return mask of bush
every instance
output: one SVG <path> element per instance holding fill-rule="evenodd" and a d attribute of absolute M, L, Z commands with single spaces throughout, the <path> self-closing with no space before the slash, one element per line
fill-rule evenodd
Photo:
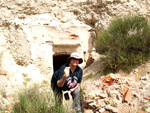
<path fill-rule="evenodd" d="M 120 70 L 121 70 L 129 72 L 134 68 L 137 66 L 146 62 L 150 59 L 150 26 L 147 19 L 143 17 L 137 16 L 129 16 L 122 18 L 118 18 L 112 21 L 110 25 L 107 30 L 103 30 L 102 32 L 98 31 L 97 34 L 96 47 L 95 47 L 98 53 L 106 55 L 106 56 L 103 61 L 104 61 L 104 70 L 103 70 L 105 73 L 110 72 L 116 72 Z"/>
<path fill-rule="evenodd" d="M 55 102 L 52 91 L 51 90 L 47 90 L 47 87 L 44 91 L 44 88 L 41 92 L 40 90 L 41 90 L 39 86 L 37 85 L 32 86 L 34 87 L 29 88 L 25 88 L 21 90 L 20 91 L 18 95 L 19 101 L 20 102 L 15 103 L 15 104 L 12 109 L 12 113 L 66 113 L 67 110 L 66 109 L 64 110 L 61 106 L 57 106 L 57 107 L 56 109 Z"/>

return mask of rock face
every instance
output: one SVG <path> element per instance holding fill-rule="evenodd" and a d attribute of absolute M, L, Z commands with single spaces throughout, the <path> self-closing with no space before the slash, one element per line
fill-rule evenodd
<path fill-rule="evenodd" d="M 24 66 L 27 65 L 28 60 L 30 60 L 31 56 L 30 50 L 30 46 L 26 37 L 26 35 L 23 30 L 19 29 L 17 29 L 13 26 L 11 26 L 13 27 L 8 30 L 4 32 L 4 36 L 5 36 L 7 41 L 6 45 L 7 43 L 7 48 L 10 52 L 10 53 L 13 57 L 16 63 L 16 64 Z"/>
<path fill-rule="evenodd" d="M 0 82 L 0 92 L 5 95 L 12 95 L 17 93 L 17 88 L 24 86 L 29 86 L 34 83 L 37 83 L 43 85 L 48 84 L 54 69 L 56 65 L 59 62 L 65 63 L 67 58 L 72 51 L 76 51 L 80 53 L 84 60 L 84 62 L 81 66 L 82 68 L 94 65 L 92 63 L 101 57 L 95 53 L 93 48 L 96 37 L 95 31 L 97 28 L 102 29 L 107 27 L 112 19 L 117 16 L 124 16 L 130 14 L 137 14 L 142 15 L 149 18 L 150 9 L 149 8 L 150 2 L 147 0 L 138 1 L 136 0 L 49 0 L 51 1 L 45 0 L 1 0 L 0 3 L 0 44 L 0 78 L 4 83 Z M 5 108 L 8 104 L 7 99 L 2 96 L 0 96 L 3 100 L 0 104 Z M 98 64 L 93 71 L 93 73 L 97 72 Z M 107 106 L 107 109 L 113 110 L 112 106 Z M 84 71 L 90 73 L 88 67 Z M 104 112 L 104 107 L 99 110 Z M 103 102 L 102 106 L 105 106 L 106 103 Z M 118 105 L 116 103 L 114 106 Z M 61 60 L 57 60 L 61 58 Z"/>

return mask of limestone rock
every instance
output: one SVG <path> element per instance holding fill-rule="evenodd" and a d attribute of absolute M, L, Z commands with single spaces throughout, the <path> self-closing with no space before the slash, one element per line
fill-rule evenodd
<path fill-rule="evenodd" d="M 98 110 L 100 111 L 98 112 L 103 113 L 105 110 L 105 108 L 102 108 Z"/>
<path fill-rule="evenodd" d="M 84 70 L 84 77 L 88 77 L 88 75 L 100 75 L 99 70 L 102 66 L 101 58 L 106 56 L 101 56 L 94 51 L 93 48 L 95 44 L 96 35 L 95 30 L 98 28 L 102 29 L 106 29 L 111 21 L 115 17 L 122 17 L 129 14 L 138 14 L 149 18 L 149 9 L 150 2 L 145 0 L 141 1 L 133 0 L 49 0 L 2 0 L 0 2 L 1 9 L 0 7 L 1 18 L 0 25 L 0 70 L 6 70 L 7 74 L 0 75 L 0 89 L 5 89 L 8 93 L 12 93 L 16 94 L 16 87 L 19 88 L 23 86 L 27 86 L 32 84 L 37 83 L 44 86 L 49 85 L 49 80 L 53 72 L 53 55 L 69 55 L 73 51 L 79 51 L 85 62 L 83 63 L 82 67 L 87 66 Z M 112 99 L 118 99 L 118 104 L 123 97 L 123 93 L 119 93 L 122 84 L 126 88 L 132 87 L 132 90 L 136 90 L 135 91 L 134 95 L 137 95 L 133 98 L 138 98 L 137 93 L 141 102 L 143 95 L 150 91 L 149 84 L 150 75 L 148 72 L 147 75 L 142 77 L 138 83 L 139 84 L 134 84 L 134 82 L 129 82 L 129 80 L 124 78 L 117 78 L 118 84 L 110 87 L 110 89 L 106 87 L 102 87 L 103 85 L 99 82 L 92 86 L 90 83 L 89 87 L 94 91 L 89 92 L 92 94 L 87 94 L 90 99 L 94 99 L 89 102 L 94 109 L 96 108 L 101 111 L 107 108 L 102 109 L 94 102 L 100 99 L 103 107 L 107 104 L 111 104 Z M 70 34 L 78 35 L 78 40 L 74 43 L 75 38 L 70 38 Z M 109 106 L 106 107 L 115 112 L 117 110 Z M 141 71 L 135 70 L 135 74 L 137 74 Z M 59 40 L 63 39 L 63 43 Z M 116 104 L 112 106 L 120 106 Z M 6 99 L 5 104 L 8 104 Z M 69 41 L 65 39 L 68 37 Z M 59 45 L 52 45 L 57 43 Z M 106 88 L 108 91 L 106 94 Z M 147 105 L 148 111 L 149 113 L 149 109 Z M 100 90 L 104 92 L 98 91 Z"/>
<path fill-rule="evenodd" d="M 117 113 L 118 111 L 118 109 L 109 105 L 108 104 L 105 108 L 110 111 L 114 113 Z"/>
<path fill-rule="evenodd" d="M 2 75 L 0 75 L 0 92 L 5 92 L 5 89 L 8 83 L 8 80 L 6 76 Z"/>
<path fill-rule="evenodd" d="M 69 75 L 70 69 L 70 67 L 66 67 L 64 71 L 65 74 Z"/>

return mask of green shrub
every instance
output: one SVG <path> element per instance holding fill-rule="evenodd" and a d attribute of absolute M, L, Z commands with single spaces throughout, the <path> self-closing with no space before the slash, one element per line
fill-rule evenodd
<path fill-rule="evenodd" d="M 37 85 L 32 86 L 34 87 L 29 88 L 25 88 L 21 90 L 20 91 L 18 95 L 19 101 L 20 102 L 15 103 L 15 104 L 12 109 L 12 112 L 15 113 L 66 113 L 67 110 L 62 108 L 62 106 L 61 105 L 56 107 L 55 105 L 55 101 L 53 95 L 52 90 L 47 90 L 47 87 L 44 91 L 44 89 L 41 91 L 40 87 Z"/>
<path fill-rule="evenodd" d="M 105 73 L 114 72 L 121 70 L 129 72 L 134 68 L 137 66 L 146 62 L 150 59 L 150 26 L 147 19 L 143 17 L 137 16 L 129 16 L 122 18 L 118 18 L 112 21 L 108 28 L 108 29 L 101 31 L 102 32 L 98 31 L 97 34 L 96 47 L 95 47 L 98 53 L 106 55 L 106 58 L 104 58 L 104 70 L 103 70 Z"/>

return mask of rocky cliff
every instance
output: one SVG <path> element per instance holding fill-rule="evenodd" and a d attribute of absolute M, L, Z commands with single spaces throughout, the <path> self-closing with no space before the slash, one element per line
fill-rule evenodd
<path fill-rule="evenodd" d="M 95 29 L 102 29 L 107 27 L 112 19 L 118 16 L 122 16 L 136 14 L 144 16 L 148 18 L 150 17 L 150 0 L 140 0 L 142 1 L 134 0 L 48 0 L 1 0 L 0 3 L 0 20 L 1 18 L 0 25 L 0 88 L 1 92 L 7 95 L 11 95 L 16 93 L 17 89 L 18 88 L 24 85 L 29 85 L 33 83 L 39 83 L 43 85 L 45 84 L 49 84 L 49 80 L 51 75 L 51 70 L 48 65 L 45 59 L 45 54 L 48 55 L 48 53 L 45 53 L 45 46 L 43 46 L 43 39 L 44 35 L 42 35 L 40 40 L 36 40 L 36 37 L 32 37 L 35 38 L 31 40 L 30 36 L 32 35 L 33 31 L 32 32 L 34 26 L 40 26 L 53 28 L 50 32 L 59 32 L 63 31 L 74 32 L 69 28 L 75 27 L 81 29 L 86 28 L 87 32 L 83 32 L 83 36 L 85 36 L 84 33 L 91 33 L 84 40 L 90 37 L 90 41 L 84 44 L 86 48 L 87 43 L 90 43 L 90 50 L 87 46 L 88 58 L 92 50 L 93 45 L 94 47 L 95 33 Z M 3 96 L 0 96 L 2 100 L 0 104 L 5 107 L 11 103 L 8 100 L 3 98 Z M 48 32 L 44 30 L 40 32 Z"/>

